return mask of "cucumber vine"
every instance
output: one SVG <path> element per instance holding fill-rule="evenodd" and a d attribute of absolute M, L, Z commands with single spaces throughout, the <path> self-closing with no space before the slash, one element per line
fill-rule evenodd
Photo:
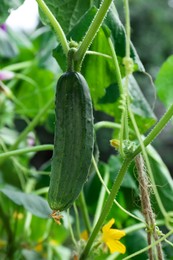
<path fill-rule="evenodd" d="M 98 55 L 105 59 L 109 60 L 115 71 L 115 80 L 117 83 L 120 95 L 118 100 L 121 113 L 120 119 L 120 123 L 110 122 L 105 121 L 97 122 L 93 127 L 91 112 L 90 117 L 87 122 L 88 111 L 84 105 L 81 111 L 84 112 L 80 125 L 81 135 L 85 136 L 88 125 L 97 132 L 101 128 L 117 129 L 119 132 L 119 139 L 114 139 L 110 142 L 118 151 L 123 161 L 112 187 L 108 189 L 109 173 L 108 168 L 105 167 L 105 174 L 103 179 L 98 167 L 97 162 L 93 154 L 93 132 L 89 128 L 87 135 L 88 139 L 92 143 L 89 148 L 87 141 L 80 146 L 81 153 L 76 153 L 76 158 L 87 148 L 91 154 L 88 158 L 88 168 L 83 166 L 79 167 L 87 179 L 88 175 L 89 164 L 92 156 L 92 164 L 102 185 L 98 203 L 94 220 L 91 222 L 85 199 L 84 192 L 82 189 L 86 179 L 82 180 L 81 188 L 76 192 L 68 186 L 69 190 L 74 197 L 73 201 L 69 197 L 68 206 L 64 203 L 64 197 L 62 200 L 62 206 L 56 205 L 59 194 L 55 190 L 55 177 L 51 183 L 52 188 L 49 200 L 54 200 L 52 217 L 60 224 L 60 220 L 57 216 L 56 208 L 63 210 L 73 203 L 73 208 L 76 221 L 76 230 L 78 241 L 81 233 L 78 208 L 76 203 L 79 203 L 88 236 L 87 241 L 81 246 L 76 239 L 71 223 L 69 208 L 68 211 L 68 224 L 71 238 L 76 249 L 76 259 L 83 260 L 87 258 L 91 250 L 100 246 L 100 242 L 95 243 L 100 232 L 114 203 L 125 213 L 140 222 L 125 230 L 126 234 L 139 229 L 143 228 L 147 229 L 148 246 L 122 259 L 129 259 L 148 250 L 149 259 L 163 259 L 163 255 L 161 241 L 167 241 L 167 237 L 173 234 L 172 224 L 173 222 L 173 211 L 167 212 L 158 191 L 151 167 L 147 148 L 165 127 L 173 115 L 173 103 L 145 138 L 140 132 L 137 120 L 132 110 L 129 86 L 130 84 L 130 77 L 133 77 L 134 69 L 134 62 L 131 56 L 131 34 L 130 19 L 129 0 L 124 0 L 125 20 L 125 57 L 121 60 L 124 67 L 125 75 L 123 75 L 119 63 L 119 59 L 112 38 L 111 32 L 105 32 L 108 42 L 110 54 L 88 50 L 92 43 L 104 21 L 111 5 L 113 0 L 103 0 L 85 35 L 80 42 L 68 41 L 66 36 L 60 24 L 49 9 L 44 0 L 36 0 L 40 8 L 48 20 L 55 33 L 67 60 L 66 76 L 72 75 L 78 75 L 78 78 L 73 79 L 74 83 L 72 90 L 78 85 L 81 92 L 83 76 L 79 73 L 82 69 L 86 55 Z M 129 167 L 133 161 L 135 162 L 139 183 L 141 196 L 141 205 L 143 213 L 143 218 L 129 212 L 116 201 L 116 197 Z M 54 149 L 53 144 L 41 145 L 18 149 L 19 145 L 34 128 L 39 124 L 40 120 L 49 109 L 53 107 L 54 97 L 40 110 L 36 116 L 19 135 L 14 143 L 5 152 L 0 154 L 0 164 L 3 164 L 8 158 L 27 153 Z M 150 193 L 148 189 L 148 178 L 151 183 L 154 194 L 160 211 L 162 215 L 162 219 L 158 220 L 155 217 L 150 200 Z M 64 114 L 62 118 L 69 120 L 60 134 L 60 141 L 64 138 L 64 134 L 66 129 L 70 128 L 72 133 L 74 125 L 69 126 L 71 122 L 71 117 Z M 10 70 L 24 68 L 30 65 L 33 61 L 28 61 L 14 65 L 8 66 L 5 68 Z M 71 110 L 76 110 L 77 121 L 79 124 L 78 115 L 80 110 L 79 103 L 75 103 L 78 91 L 73 96 L 74 100 L 71 104 Z M 54 164 L 54 172 L 61 168 L 66 169 L 67 164 L 62 156 L 63 166 L 57 164 L 58 150 L 56 157 L 52 160 Z M 73 142 L 70 147 L 76 152 L 80 144 L 75 139 L 76 136 L 74 132 Z M 82 93 L 82 102 L 87 103 L 90 96 L 85 88 Z M 159 229 L 159 225 L 165 225 L 169 231 L 164 235 Z M 80 174 L 76 177 L 76 170 L 71 169 L 74 180 L 80 181 Z M 61 97 L 58 101 L 58 105 L 62 102 L 62 107 L 65 102 L 63 98 L 64 91 Z M 67 79 L 64 80 L 62 91 L 67 88 Z M 137 145 L 130 139 L 132 133 L 136 139 Z M 59 136 L 56 136 L 57 140 L 56 149 L 60 147 Z M 62 125 L 59 123 L 57 132 L 62 130 Z M 5 216 L 0 206 L 0 211 L 2 211 L 2 217 L 4 222 Z M 87 160 L 87 156 L 83 156 L 83 162 Z M 92 104 L 90 101 L 90 113 L 92 110 Z M 70 182 L 66 173 L 66 182 Z M 79 196 L 77 202 L 72 202 Z M 9 228 L 9 238 L 12 232 Z M 63 113 L 68 106 L 65 105 Z M 90 0 L 90 6 L 94 3 Z M 5 228 L 8 229 L 8 221 Z M 71 141 L 69 136 L 68 143 Z M 71 102 L 72 96 L 69 97 Z M 62 188 L 61 184 L 58 188 Z"/>

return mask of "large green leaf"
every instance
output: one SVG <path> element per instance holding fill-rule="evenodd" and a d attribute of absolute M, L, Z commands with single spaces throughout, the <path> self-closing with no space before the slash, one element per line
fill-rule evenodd
<path fill-rule="evenodd" d="M 111 32 L 111 37 L 113 41 L 116 52 L 117 55 L 119 59 L 120 67 L 123 67 L 122 60 L 125 56 L 126 48 L 126 35 L 124 27 L 120 20 L 114 4 L 112 4 L 104 23 L 109 29 Z M 133 60 L 135 67 L 134 65 L 134 70 L 140 71 L 144 71 L 144 68 L 134 47 L 132 43 L 130 45 L 130 55 Z"/>
<path fill-rule="evenodd" d="M 138 126 L 142 133 L 143 133 L 147 130 L 156 122 L 156 118 L 151 108 L 140 89 L 140 88 L 137 82 L 133 76 L 132 75 L 129 79 L 129 91 L 131 98 L 131 106 L 132 110 L 135 115 Z"/>
<path fill-rule="evenodd" d="M 65 33 L 69 32 L 75 25 L 82 16 L 91 6 L 91 0 L 84 0 L 86 1 L 80 0 L 63 0 L 65 1 L 59 0 L 55 0 L 53 1 L 49 0 L 45 0 L 45 2 L 49 8 L 60 24 L 62 28 Z M 49 24 L 49 22 L 43 14 L 41 16 L 44 23 Z"/>
<path fill-rule="evenodd" d="M 111 182 L 113 183 L 115 181 L 115 177 L 116 178 L 120 168 L 121 168 L 122 162 L 122 161 L 119 156 L 116 156 L 112 155 L 109 159 L 108 163 L 110 175 Z M 125 188 L 129 188 L 133 189 L 137 191 L 137 189 L 136 182 L 135 182 L 133 177 L 130 173 L 129 170 L 126 175 L 125 175 L 121 186 Z"/>
<path fill-rule="evenodd" d="M 33 66 L 23 75 L 22 80 L 15 88 L 14 93 L 18 100 L 18 102 L 16 106 L 17 113 L 30 117 L 34 117 L 45 105 L 53 96 L 54 94 L 53 87 L 54 87 L 56 83 L 55 82 L 54 74 L 50 71 Z"/>
<path fill-rule="evenodd" d="M 156 118 L 150 106 L 142 93 L 138 84 L 133 76 L 130 76 L 129 81 L 129 91 L 131 99 L 131 107 L 136 119 L 139 128 L 141 132 L 142 133 L 143 133 L 147 130 L 156 122 Z M 119 93 L 118 87 L 116 83 L 114 81 L 114 84 L 109 86 L 106 90 L 106 93 L 104 97 L 95 105 L 96 109 L 101 110 L 110 115 L 111 115 L 116 118 L 116 122 L 120 121 L 122 110 L 121 111 L 120 106 L 119 99 L 117 93 Z"/>
<path fill-rule="evenodd" d="M 18 8 L 24 1 L 25 0 L 11 0 L 9 1 L 5 0 L 1 0 L 0 7 L 0 24 L 2 24 L 6 19 L 9 15 L 11 10 L 14 9 Z"/>
<path fill-rule="evenodd" d="M 162 202 L 164 206 L 166 211 L 173 211 L 173 179 L 172 179 L 168 169 L 157 152 L 153 147 L 149 146 L 148 149 L 149 157 L 156 186 L 157 186 L 158 192 L 160 196 Z M 156 205 L 152 205 L 155 207 L 159 210 L 157 206 Z"/>
<path fill-rule="evenodd" d="M 94 102 L 94 106 L 96 110 L 100 110 L 114 117 L 116 116 L 116 120 L 119 121 L 121 116 L 121 111 L 119 108 L 119 90 L 116 77 L 115 69 L 111 58 L 107 58 L 102 56 L 91 54 L 85 56 L 81 72 L 86 79 L 90 89 L 92 98 Z M 115 44 L 115 48 L 117 48 L 117 54 L 122 73 L 122 78 L 124 75 L 124 70 L 122 64 L 122 60 L 125 54 L 125 30 L 118 17 L 114 6 L 112 5 L 104 24 L 98 32 L 89 50 L 92 51 L 106 54 L 110 56 L 111 53 L 108 41 L 108 35 L 105 31 L 105 25 L 108 31 L 112 30 L 112 39 Z M 139 128 L 144 132 L 150 127 L 152 126 L 155 121 L 155 117 L 149 105 L 142 94 L 136 81 L 131 79 L 130 86 L 130 91 L 133 101 L 132 109 L 138 121 Z M 68 40 L 72 39 L 78 42 L 82 39 L 86 32 L 98 9 L 93 6 L 80 20 L 67 36 Z M 61 47 L 60 44 L 54 51 L 54 58 L 57 60 L 63 71 L 67 69 L 66 60 Z M 136 52 L 132 44 L 131 45 L 131 56 L 135 64 L 135 70 L 143 71 L 144 69 Z"/>
<path fill-rule="evenodd" d="M 96 7 L 92 7 L 86 12 L 71 31 L 66 36 L 69 41 L 71 39 L 77 42 L 80 42 L 84 36 L 87 30 L 95 15 L 97 11 L 97 9 Z M 53 54 L 55 58 L 59 64 L 63 71 L 65 71 L 67 67 L 66 58 L 63 52 L 61 45 L 57 45 L 59 46 L 54 50 Z"/>
<path fill-rule="evenodd" d="M 172 55 L 164 62 L 156 78 L 155 85 L 156 83 L 157 93 L 160 99 L 167 108 L 173 103 L 173 98 L 172 100 L 173 94 L 173 55 Z"/>
<path fill-rule="evenodd" d="M 147 246 L 147 239 L 146 232 L 143 230 L 139 230 L 135 232 L 129 234 L 124 238 L 127 250 L 127 254 L 128 256 L 133 253 L 137 252 L 138 250 L 142 249 Z M 148 259 L 147 255 L 147 251 L 146 251 L 134 257 L 134 260 L 142 260 L 140 259 L 146 260 Z"/>
<path fill-rule="evenodd" d="M 32 214 L 41 218 L 48 218 L 51 212 L 51 210 L 46 200 L 39 196 L 34 194 L 27 194 L 19 190 L 18 190 L 11 186 L 7 185 L 4 187 L 0 188 L 0 192 L 1 192 L 12 201 L 16 204 L 18 205 L 22 205 L 25 209 L 32 213 Z"/>
<path fill-rule="evenodd" d="M 82 68 L 82 73 L 86 79 L 89 86 L 90 87 L 91 95 L 96 105 L 97 103 L 99 98 L 103 97 L 105 94 L 105 89 L 110 86 L 110 85 L 116 81 L 116 77 L 115 70 L 112 60 L 104 57 L 103 56 L 93 55 L 86 55 Z M 94 51 L 106 54 L 110 56 L 111 54 L 107 38 L 102 27 L 101 27 L 90 48 L 91 51 Z M 116 93 L 118 91 L 117 87 L 116 89 Z"/>
<path fill-rule="evenodd" d="M 13 41 L 12 40 L 8 32 L 1 29 L 0 30 L 0 57 L 3 58 L 11 58 L 17 55 L 18 53 L 18 49 L 16 43 Z"/>

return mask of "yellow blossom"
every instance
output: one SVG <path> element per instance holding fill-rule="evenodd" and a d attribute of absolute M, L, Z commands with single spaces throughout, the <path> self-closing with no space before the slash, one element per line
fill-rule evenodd
<path fill-rule="evenodd" d="M 4 248 L 5 246 L 6 248 L 7 242 L 5 240 L 1 240 L 0 238 L 0 249 Z"/>
<path fill-rule="evenodd" d="M 116 139 L 112 139 L 111 141 L 110 139 L 110 145 L 116 149 L 118 150 L 120 146 L 120 141 Z"/>
<path fill-rule="evenodd" d="M 126 247 L 119 241 L 124 235 L 125 237 L 125 232 L 121 230 L 115 229 L 111 229 L 111 226 L 114 224 L 115 220 L 113 219 L 111 219 L 107 224 L 103 226 L 102 231 L 102 240 L 107 246 L 110 250 L 111 253 L 118 252 L 124 254 L 126 251 Z"/>
<path fill-rule="evenodd" d="M 43 245 L 41 241 L 40 243 L 39 243 L 34 247 L 35 251 L 40 252 L 44 251 L 43 250 Z"/>
<path fill-rule="evenodd" d="M 87 241 L 89 237 L 88 233 L 85 229 L 80 235 L 81 239 L 82 239 Z"/>
<path fill-rule="evenodd" d="M 52 239 L 49 241 L 50 245 L 55 246 L 59 245 L 58 244 L 58 242 L 54 239 Z"/>
<path fill-rule="evenodd" d="M 20 220 L 23 219 L 24 215 L 25 214 L 21 213 L 15 211 L 13 214 L 13 218 Z"/>

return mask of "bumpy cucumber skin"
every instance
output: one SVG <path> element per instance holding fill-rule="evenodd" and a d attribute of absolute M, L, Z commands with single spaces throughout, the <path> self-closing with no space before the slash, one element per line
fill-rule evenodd
<path fill-rule="evenodd" d="M 92 157 L 94 142 L 93 117 L 93 112 L 91 99 L 89 89 L 86 81 L 80 73 L 76 72 L 65 72 L 60 78 L 57 83 L 55 108 L 55 126 L 54 149 L 51 167 L 50 184 L 48 195 L 48 200 L 49 204 L 52 209 L 61 211 L 69 208 L 78 196 L 83 186 L 87 179 Z"/>

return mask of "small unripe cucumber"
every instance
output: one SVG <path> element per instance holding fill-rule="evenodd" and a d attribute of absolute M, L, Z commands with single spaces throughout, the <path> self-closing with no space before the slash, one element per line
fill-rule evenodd
<path fill-rule="evenodd" d="M 48 195 L 49 204 L 52 209 L 61 211 L 69 208 L 78 196 L 83 186 L 87 179 L 92 157 L 94 143 L 93 122 L 93 115 L 92 104 L 89 89 L 86 81 L 80 73 L 76 72 L 65 72 L 58 81 L 56 92 L 55 126 L 54 149 L 51 167 L 50 184 Z"/>

